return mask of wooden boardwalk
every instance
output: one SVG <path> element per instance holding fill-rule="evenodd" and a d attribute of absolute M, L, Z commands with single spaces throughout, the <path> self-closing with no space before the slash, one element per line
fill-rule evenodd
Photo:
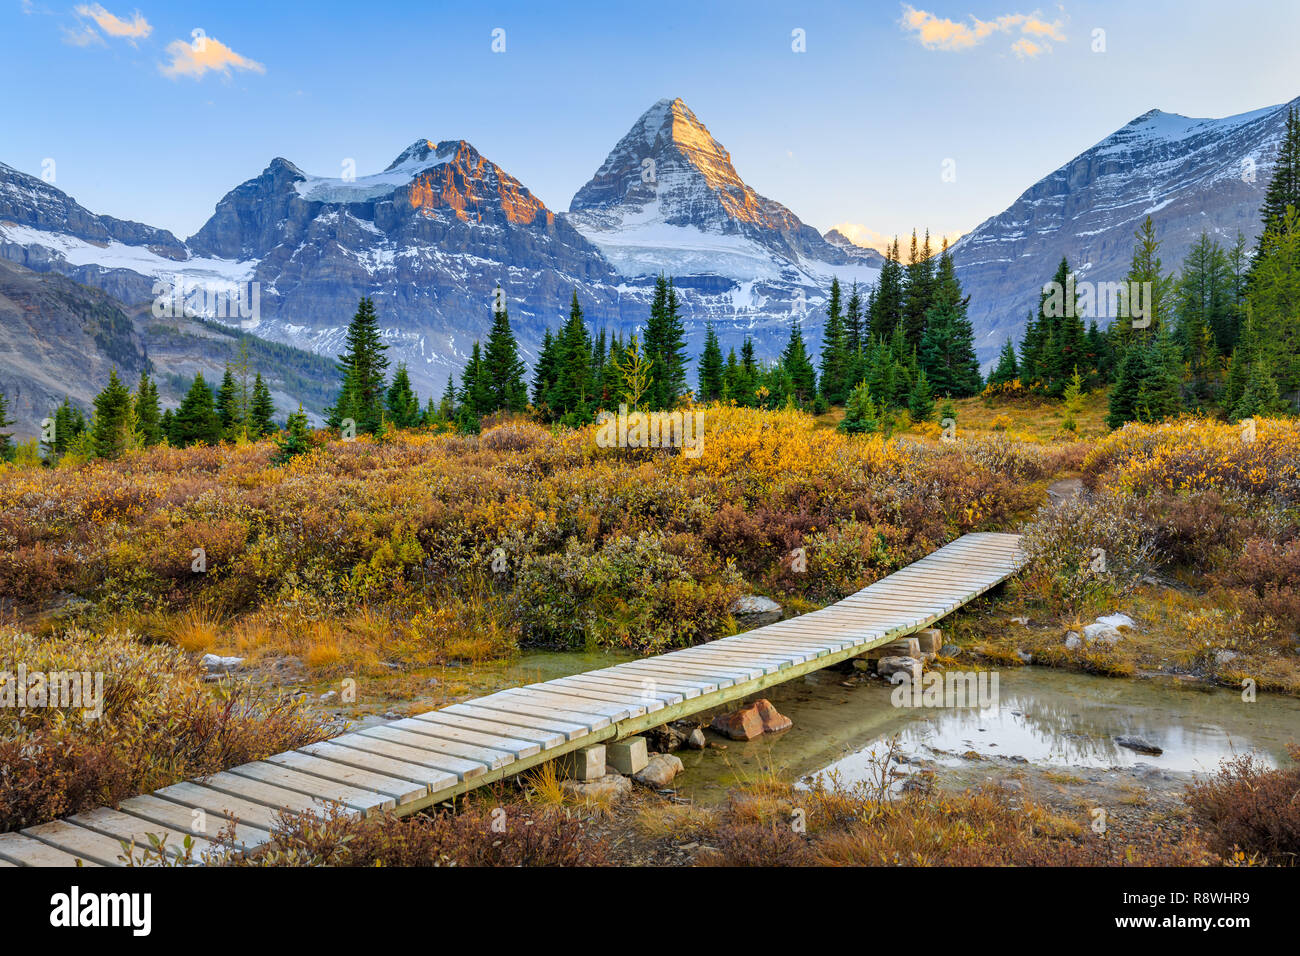
<path fill-rule="evenodd" d="M 148 833 L 169 834 L 167 842 L 176 851 L 185 835 L 193 835 L 196 859 L 211 844 L 198 834 L 215 834 L 234 820 L 236 845 L 250 850 L 268 842 L 277 811 L 311 812 L 330 802 L 358 815 L 391 809 L 399 814 L 415 812 L 594 743 L 633 735 L 673 720 L 743 699 L 765 688 L 860 655 L 871 648 L 925 628 L 1005 580 L 1024 565 L 1017 534 L 969 534 L 868 587 L 824 609 L 691 648 L 496 693 L 425 714 L 372 727 L 123 801 L 117 809 L 103 808 L 0 836 L 0 866 L 121 865 L 122 840 L 149 847 Z"/>

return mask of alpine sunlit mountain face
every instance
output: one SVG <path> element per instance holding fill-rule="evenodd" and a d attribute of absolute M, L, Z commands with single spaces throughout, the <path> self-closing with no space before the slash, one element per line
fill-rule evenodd
<path fill-rule="evenodd" d="M 191 943 L 236 933 L 261 945 L 372 947 L 417 905 L 442 947 L 528 930 L 528 906 L 544 900 L 554 923 L 596 900 L 597 921 L 644 945 L 648 899 L 662 900 L 667 867 L 765 867 L 721 939 L 734 950 L 749 927 L 808 920 L 844 896 L 843 867 L 889 867 L 871 925 L 901 913 L 953 947 L 980 933 L 1006 946 L 1171 928 L 1249 943 L 1249 929 L 1284 923 L 1278 879 L 1300 855 L 1300 5 L 1280 0 L 1135 4 L 1119 0 L 662 3 L 162 0 L 0 0 L 0 759 L 0 897 L 18 930 Z M 249 868 L 324 868 L 258 892 Z M 364 906 L 324 907 L 317 879 Z"/>

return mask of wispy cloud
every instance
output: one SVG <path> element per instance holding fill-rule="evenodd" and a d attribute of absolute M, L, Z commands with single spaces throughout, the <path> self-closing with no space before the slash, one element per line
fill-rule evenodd
<path fill-rule="evenodd" d="M 957 52 L 970 49 L 981 44 L 994 35 L 1019 36 L 1009 47 L 1020 58 L 1033 58 L 1052 49 L 1050 41 L 1065 42 L 1064 20 L 1045 20 L 1038 10 L 1029 14 L 1011 13 L 985 21 L 971 15 L 965 23 L 938 16 L 903 3 L 900 24 L 905 31 L 915 34 L 920 43 L 927 49 Z"/>
<path fill-rule="evenodd" d="M 74 12 L 80 17 L 92 20 L 107 36 L 126 39 L 132 42 L 146 38 L 152 33 L 152 26 L 137 9 L 129 19 L 117 16 L 99 4 L 95 4 L 80 4 L 74 8 Z M 84 30 L 93 33 L 94 29 L 86 25 Z"/>
<path fill-rule="evenodd" d="M 168 44 L 165 51 L 170 61 L 159 65 L 162 74 L 173 79 L 188 77 L 198 80 L 210 72 L 218 72 L 229 78 L 232 69 L 260 73 L 265 73 L 264 65 L 237 53 L 217 39 L 200 35 L 191 42 L 176 40 Z"/>
<path fill-rule="evenodd" d="M 80 47 L 88 47 L 94 45 L 104 45 L 105 41 L 95 28 L 88 24 L 82 23 L 75 30 L 65 26 L 60 27 L 63 34 L 63 42 L 69 45 Z"/>

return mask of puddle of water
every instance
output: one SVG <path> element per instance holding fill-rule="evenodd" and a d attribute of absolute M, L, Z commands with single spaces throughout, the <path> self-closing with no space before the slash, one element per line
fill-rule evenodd
<path fill-rule="evenodd" d="M 800 780 L 832 770 L 847 784 L 871 777 L 872 752 L 883 753 L 888 738 L 897 734 L 902 754 L 948 767 L 970 766 L 960 755 L 972 750 L 985 757 L 1022 757 L 1034 766 L 1053 768 L 1122 768 L 1144 763 L 1172 773 L 1204 773 L 1215 769 L 1223 757 L 1254 750 L 1273 767 L 1288 762 L 1286 742 L 1300 739 L 1300 700 L 1265 696 L 1245 704 L 1238 693 L 1227 689 L 1199 689 L 1161 680 L 1119 680 L 1032 667 L 1000 672 L 997 706 L 963 709 L 893 707 L 888 686 L 872 683 L 845 689 L 842 675 L 823 671 L 772 689 L 769 698 L 795 725 L 781 736 L 744 743 L 727 741 L 727 750 L 681 753 L 687 772 L 678 779 L 682 794 L 706 803 L 721 799 L 728 788 L 756 778 L 776 767 Z M 1117 745 L 1114 736 L 1139 736 L 1164 749 L 1161 755 L 1140 754 Z M 979 775 L 987 774 L 992 765 L 979 763 Z"/>

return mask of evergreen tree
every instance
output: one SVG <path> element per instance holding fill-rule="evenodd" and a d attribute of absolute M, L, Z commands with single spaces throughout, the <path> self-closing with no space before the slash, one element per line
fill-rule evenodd
<path fill-rule="evenodd" d="M 84 414 L 80 408 L 75 406 L 66 397 L 57 408 L 53 417 L 54 429 L 53 440 L 46 445 L 45 454 L 47 459 L 56 459 L 64 456 L 78 436 L 85 432 L 87 426 Z M 165 437 L 166 433 L 162 428 L 162 420 L 160 420 L 160 437 Z"/>
<path fill-rule="evenodd" d="M 928 229 L 925 234 L 924 244 L 918 249 L 916 233 L 914 229 L 912 239 L 908 265 L 906 269 L 902 309 L 902 320 L 905 327 L 907 342 L 913 348 L 919 347 L 925 328 L 926 314 L 932 303 L 934 292 L 934 267 Z"/>
<path fill-rule="evenodd" d="M 131 413 L 131 396 L 126 386 L 121 383 L 114 368 L 111 372 L 108 385 L 94 400 L 95 412 L 92 424 L 92 446 L 97 457 L 112 459 L 118 458 L 126 448 L 130 437 L 129 430 L 133 425 Z"/>
<path fill-rule="evenodd" d="M 1111 429 L 1118 429 L 1128 422 L 1137 420 L 1139 404 L 1143 386 L 1148 374 L 1148 355 L 1145 347 L 1128 348 L 1123 354 L 1116 375 L 1116 379 L 1109 394 L 1107 424 Z"/>
<path fill-rule="evenodd" d="M 276 427 L 273 421 L 275 410 L 274 402 L 270 391 L 259 371 L 255 377 L 252 405 L 250 411 L 250 435 L 255 439 L 264 437 L 276 431 Z"/>
<path fill-rule="evenodd" d="M 518 353 L 518 345 L 510 325 L 508 313 L 505 308 L 495 311 L 484 354 L 484 366 L 485 384 L 489 397 L 490 411 L 503 410 L 519 412 L 524 410 L 528 402 L 528 395 L 525 383 L 525 367 Z M 599 359 L 603 362 L 603 332 Z"/>
<path fill-rule="evenodd" d="M 879 428 L 879 411 L 871 396 L 869 388 L 865 383 L 860 383 L 851 392 L 845 405 L 845 415 L 838 427 L 841 431 L 851 434 L 868 433 L 876 432 Z"/>
<path fill-rule="evenodd" d="M 1019 372 L 1015 347 L 1009 338 L 1000 353 L 998 362 L 990 373 L 988 381 L 989 385 L 1001 385 L 1009 383 L 1019 378 Z"/>
<path fill-rule="evenodd" d="M 888 249 L 878 282 L 874 288 L 868 313 L 868 334 L 886 341 L 892 335 L 894 328 L 902 322 L 904 293 L 903 268 L 899 259 L 898 241 L 896 236 L 893 243 Z"/>
<path fill-rule="evenodd" d="M 363 297 L 349 325 L 345 343 L 345 350 L 339 357 L 338 368 L 342 381 L 342 389 L 339 398 L 330 415 L 330 427 L 339 427 L 344 419 L 353 418 L 359 433 L 377 434 L 383 422 L 386 372 L 390 362 L 386 356 L 387 347 L 382 340 L 373 303 L 369 297 Z"/>
<path fill-rule="evenodd" d="M 0 390 L 0 460 L 10 460 L 13 453 L 12 432 L 4 430 L 16 422 L 8 417 L 8 401 L 4 392 Z"/>
<path fill-rule="evenodd" d="M 591 414 L 595 389 L 591 372 L 592 350 L 591 338 L 585 324 L 582 311 L 575 291 L 572 298 L 569 317 L 552 344 L 554 357 L 553 368 L 554 381 L 545 400 L 552 417 L 568 424 L 578 424 L 587 420 Z"/>
<path fill-rule="evenodd" d="M 671 409 L 686 390 L 686 354 L 683 325 L 679 313 L 679 300 L 672 282 L 661 273 L 657 279 L 648 322 L 645 329 L 643 346 L 646 357 L 652 364 L 649 403 L 651 409 Z"/>
<path fill-rule="evenodd" d="M 826 308 L 827 320 L 824 328 L 820 375 L 821 392 L 827 403 L 841 404 L 847 399 L 850 383 L 848 379 L 849 371 L 849 358 L 842 306 L 842 294 L 837 278 L 833 278 Z"/>
<path fill-rule="evenodd" d="M 164 411 L 160 421 L 160 426 L 163 438 L 167 440 L 170 444 L 175 445 L 174 431 L 175 427 L 173 411 L 169 408 Z"/>
<path fill-rule="evenodd" d="M 706 328 L 704 349 L 699 363 L 699 393 L 698 397 L 701 402 L 713 402 L 721 399 L 724 391 L 724 375 L 722 357 L 719 342 L 712 323 L 707 323 Z M 731 354 L 731 361 L 735 362 L 734 349 Z"/>
<path fill-rule="evenodd" d="M 309 452 L 311 447 L 309 421 L 300 403 L 297 411 L 289 414 L 283 436 L 277 438 L 278 454 L 272 459 L 277 464 L 285 462 L 294 457 Z"/>
<path fill-rule="evenodd" d="M 145 445 L 151 446 L 160 442 L 163 436 L 161 425 L 161 413 L 157 386 L 149 377 L 147 372 L 142 372 L 135 395 L 134 406 L 136 425 L 142 435 Z"/>
<path fill-rule="evenodd" d="M 913 420 L 919 422 L 929 421 L 933 417 L 935 405 L 932 391 L 926 376 L 924 369 L 919 369 L 907 399 L 908 409 Z"/>
<path fill-rule="evenodd" d="M 934 392 L 962 397 L 976 394 L 983 384 L 973 342 L 973 328 L 967 316 L 969 297 L 964 296 L 946 245 L 940 256 L 933 284 L 932 307 L 926 312 L 926 325 L 918 352 L 921 367 L 925 370 Z"/>
<path fill-rule="evenodd" d="M 1265 252 L 1265 236 L 1280 225 L 1289 206 L 1300 210 L 1300 110 L 1293 106 L 1289 109 L 1282 142 L 1278 153 L 1273 175 L 1260 210 L 1261 230 L 1253 263 L 1260 262 Z M 1255 269 L 1253 264 L 1250 270 L 1250 278 L 1254 279 Z"/>
<path fill-rule="evenodd" d="M 221 440 L 222 426 L 215 405 L 213 393 L 200 372 L 196 376 L 173 418 L 171 431 L 172 443 L 179 447 L 185 447 L 196 444 L 216 444 Z"/>
<path fill-rule="evenodd" d="M 388 419 L 396 428 L 411 428 L 420 423 L 420 407 L 418 397 L 412 387 L 405 363 L 399 362 L 392 382 L 387 389 L 385 399 Z"/>
<path fill-rule="evenodd" d="M 239 417 L 237 390 L 234 376 L 231 367 L 227 364 L 223 377 L 215 398 L 216 408 L 222 431 L 224 437 L 233 438 L 242 427 L 242 422 Z"/>
<path fill-rule="evenodd" d="M 1252 274 L 1248 294 L 1248 303 L 1258 337 L 1256 345 L 1282 392 L 1292 392 L 1300 387 L 1300 214 L 1295 207 L 1288 207 L 1280 221 L 1276 221 L 1261 241 L 1261 252 L 1252 265 Z"/>
<path fill-rule="evenodd" d="M 557 381 L 556 364 L 556 354 L 557 350 L 555 338 L 548 328 L 545 332 L 538 359 L 534 369 L 534 375 L 532 387 L 532 404 L 540 410 L 546 407 L 548 398 Z"/>
<path fill-rule="evenodd" d="M 1280 397 L 1277 382 L 1264 359 L 1259 358 L 1253 364 L 1241 395 L 1230 411 L 1230 419 L 1235 420 L 1264 416 L 1276 415 L 1287 410 L 1287 405 Z"/>
<path fill-rule="evenodd" d="M 781 365 L 790 380 L 790 395 L 801 405 L 811 401 L 816 393 L 816 373 L 808 357 L 802 334 L 801 325 L 797 317 L 792 322 L 790 338 L 782 354 Z"/>
<path fill-rule="evenodd" d="M 446 422 L 450 422 L 453 418 L 455 414 L 455 398 L 454 375 L 449 373 L 447 384 L 441 397 L 439 405 L 439 414 L 442 421 Z"/>

